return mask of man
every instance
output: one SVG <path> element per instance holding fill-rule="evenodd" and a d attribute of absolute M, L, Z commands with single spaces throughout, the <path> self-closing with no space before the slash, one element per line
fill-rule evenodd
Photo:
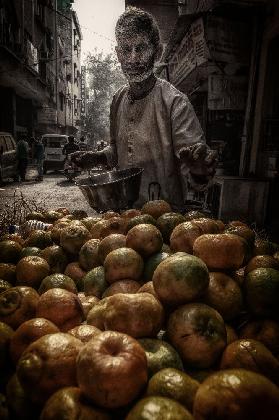
<path fill-rule="evenodd" d="M 66 159 L 67 158 L 69 154 L 73 153 L 80 150 L 79 145 L 75 142 L 75 138 L 74 136 L 70 136 L 68 137 L 68 141 L 65 145 L 62 151 L 62 153 L 66 155 Z"/>
<path fill-rule="evenodd" d="M 205 188 L 214 174 L 215 158 L 213 153 L 206 145 L 201 127 L 193 109 L 187 97 L 168 82 L 154 77 L 154 65 L 161 55 L 161 47 L 159 29 L 152 15 L 142 10 L 135 8 L 128 8 L 120 17 L 116 25 L 117 55 L 128 84 L 120 89 L 114 96 L 111 107 L 111 145 L 100 152 L 79 154 L 75 154 L 72 158 L 77 164 L 83 168 L 101 163 L 113 166 L 117 163 L 119 168 L 138 166 L 144 168 L 141 185 L 139 199 L 136 205 L 141 206 L 148 198 L 148 187 L 151 182 L 159 183 L 161 187 L 161 198 L 169 201 L 174 209 L 180 209 L 184 207 L 187 191 L 187 180 L 196 189 L 201 190 Z"/>
<path fill-rule="evenodd" d="M 38 139 L 34 139 L 34 151 L 33 155 L 35 160 L 36 160 L 38 171 L 38 176 L 37 181 L 43 181 L 43 167 L 45 155 L 44 154 L 44 147 L 42 141 L 41 141 Z"/>
<path fill-rule="evenodd" d="M 83 136 L 81 137 L 80 138 L 79 147 L 80 151 L 87 151 L 88 149 L 87 143 L 85 141 L 85 137 Z"/>
<path fill-rule="evenodd" d="M 18 173 L 19 177 L 19 181 L 25 181 L 29 154 L 29 147 L 27 141 L 24 139 L 26 138 L 22 138 L 18 141 L 17 145 L 16 150 Z"/>

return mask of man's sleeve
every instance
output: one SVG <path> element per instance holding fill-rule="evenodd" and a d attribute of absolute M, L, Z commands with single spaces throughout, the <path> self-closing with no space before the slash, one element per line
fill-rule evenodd
<path fill-rule="evenodd" d="M 104 154 L 105 153 L 108 164 L 108 165 L 112 167 L 116 166 L 118 160 L 117 155 L 116 139 L 115 126 L 116 113 L 115 104 L 115 99 L 113 98 L 110 108 L 110 143 L 107 147 L 103 149 Z"/>
<path fill-rule="evenodd" d="M 198 119 L 192 105 L 186 95 L 183 95 L 175 98 L 172 108 L 172 112 L 171 116 L 172 122 L 172 131 L 173 145 L 175 154 L 179 159 L 179 154 L 182 148 L 186 147 L 199 142 L 205 142 L 204 134 Z"/>
<path fill-rule="evenodd" d="M 186 95 L 182 95 L 174 99 L 171 116 L 172 122 L 172 133 L 173 145 L 175 156 L 179 159 L 180 152 L 183 148 L 196 143 L 205 143 L 205 137 L 199 121 L 191 103 Z M 208 181 L 198 183 L 194 176 L 192 176 L 186 164 L 180 163 L 180 170 L 183 183 L 187 180 L 193 189 L 201 191 L 204 190 L 208 185 Z"/>

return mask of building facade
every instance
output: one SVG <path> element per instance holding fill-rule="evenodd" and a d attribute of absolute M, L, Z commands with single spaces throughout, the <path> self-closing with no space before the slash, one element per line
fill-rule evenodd
<path fill-rule="evenodd" d="M 76 15 L 71 9 L 71 2 L 55 0 L 2 0 L 0 4 L 0 130 L 11 132 L 16 139 L 23 135 L 30 137 L 48 133 L 76 133 L 78 129 L 78 123 L 80 119 L 78 101 L 80 97 L 79 82 L 81 33 Z M 76 80 L 68 75 L 73 73 L 74 62 L 76 71 Z M 79 38 L 78 52 L 73 40 Z"/>

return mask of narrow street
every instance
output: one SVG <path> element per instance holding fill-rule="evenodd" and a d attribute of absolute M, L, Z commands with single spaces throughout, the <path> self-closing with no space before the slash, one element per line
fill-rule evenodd
<path fill-rule="evenodd" d="M 74 183 L 67 180 L 62 173 L 56 172 L 50 172 L 44 176 L 44 180 L 41 182 L 35 182 L 36 171 L 31 168 L 27 173 L 27 181 L 22 183 L 16 182 L 6 182 L 1 186 L 0 199 L 0 213 L 6 204 L 10 204 L 13 200 L 14 194 L 22 192 L 26 200 L 34 202 L 39 206 L 48 209 L 55 209 L 59 207 L 66 207 L 70 210 L 81 209 L 86 211 L 90 216 L 96 212 L 89 206 L 78 187 Z"/>

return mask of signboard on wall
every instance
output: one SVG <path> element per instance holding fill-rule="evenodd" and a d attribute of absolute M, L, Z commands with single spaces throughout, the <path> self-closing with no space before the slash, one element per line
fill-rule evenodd
<path fill-rule="evenodd" d="M 217 75 L 210 75 L 208 81 L 208 110 L 244 110 L 246 105 L 247 94 L 248 84 L 246 77 L 241 77 L 233 76 L 233 77 Z"/>
<path fill-rule="evenodd" d="M 184 78 L 194 70 L 196 66 L 200 65 L 207 61 L 209 54 L 205 39 L 203 19 L 199 18 L 191 25 L 189 30 L 184 37 L 182 41 L 174 55 L 170 63 L 170 71 L 171 79 L 175 84 L 179 79 Z"/>
<path fill-rule="evenodd" d="M 227 19 L 219 16 L 209 15 L 208 14 L 206 22 L 206 40 L 211 55 L 215 60 L 230 63 L 240 63 L 244 65 L 249 65 L 250 55 L 248 54 L 251 37 L 251 27 L 245 22 Z"/>
<path fill-rule="evenodd" d="M 80 114 L 82 117 L 86 116 L 86 68 L 85 66 L 81 66 L 81 105 Z"/>

